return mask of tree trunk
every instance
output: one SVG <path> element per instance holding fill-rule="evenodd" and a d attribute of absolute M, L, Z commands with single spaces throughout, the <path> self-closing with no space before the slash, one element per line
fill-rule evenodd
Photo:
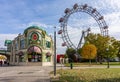
<path fill-rule="evenodd" d="M 95 60 L 97 64 L 98 62 L 98 56 L 96 56 L 96 60 Z"/>
<path fill-rule="evenodd" d="M 102 56 L 99 56 L 99 61 L 101 65 L 102 63 Z"/>

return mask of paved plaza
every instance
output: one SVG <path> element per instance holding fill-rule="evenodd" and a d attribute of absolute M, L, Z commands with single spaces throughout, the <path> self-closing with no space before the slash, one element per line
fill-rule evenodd
<path fill-rule="evenodd" d="M 34 66 L 11 66 L 7 67 L 0 67 L 0 82 L 50 82 L 49 72 L 52 71 L 53 71 L 53 67 L 48 67 Z"/>
<path fill-rule="evenodd" d="M 54 70 L 54 67 L 52 66 L 2 66 L 4 67 L 0 67 L 0 82 L 50 82 L 50 77 L 49 72 Z M 83 66 L 81 67 L 73 67 L 73 69 L 77 69 L 81 68 L 79 69 L 90 68 L 107 68 L 107 66 Z M 120 68 L 120 66 L 110 66 L 110 68 Z M 61 69 L 61 65 L 59 64 L 57 64 L 57 69 Z M 63 65 L 62 69 L 70 69 L 70 67 L 64 67 Z"/>

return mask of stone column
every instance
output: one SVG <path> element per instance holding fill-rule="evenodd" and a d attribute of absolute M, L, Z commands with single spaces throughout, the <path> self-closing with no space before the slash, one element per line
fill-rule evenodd
<path fill-rule="evenodd" d="M 13 41 L 13 60 L 12 64 L 15 65 L 15 46 Z"/>
<path fill-rule="evenodd" d="M 17 64 L 19 64 L 19 56 L 18 55 L 16 56 L 17 60 Z"/>

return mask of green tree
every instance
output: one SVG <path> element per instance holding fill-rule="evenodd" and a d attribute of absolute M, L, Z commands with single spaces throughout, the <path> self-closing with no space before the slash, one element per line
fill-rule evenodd
<path fill-rule="evenodd" d="M 109 51 L 109 55 L 111 56 L 108 56 L 112 58 L 115 57 L 115 50 L 115 46 L 113 46 L 113 42 L 116 40 L 112 37 L 108 36 L 103 36 L 99 34 L 95 34 L 91 33 L 86 37 L 86 41 L 88 41 L 92 44 L 94 44 L 97 48 L 97 56 L 96 61 L 100 61 L 98 62 L 102 63 L 102 59 L 105 58 L 106 58 L 107 55 L 106 50 L 107 49 L 110 47 Z M 113 53 L 114 51 L 114 55 Z M 114 56 L 112 56 L 113 54 Z"/>
<path fill-rule="evenodd" d="M 81 56 L 82 47 L 81 49 L 80 47 L 77 51 L 77 53 Z"/>
<path fill-rule="evenodd" d="M 69 57 L 68 56 L 66 53 L 64 56 L 65 59 Z"/>
<path fill-rule="evenodd" d="M 116 52 L 118 59 L 119 57 L 119 63 L 120 61 L 120 41 L 118 40 L 114 40 L 112 45 L 115 47 Z"/>
<path fill-rule="evenodd" d="M 119 50 L 120 42 L 115 39 L 114 37 L 110 37 L 109 44 L 108 48 L 109 46 L 109 56 L 108 54 L 109 58 L 113 58 L 117 57 L 118 52 Z"/>
<path fill-rule="evenodd" d="M 71 63 L 73 61 L 74 63 L 77 59 L 75 55 L 76 54 L 76 50 L 72 48 L 67 48 L 66 53 L 68 56 L 69 60 L 70 58 Z"/>
<path fill-rule="evenodd" d="M 96 45 L 90 44 L 86 45 L 85 44 L 82 48 L 82 49 L 81 53 L 83 58 L 88 59 L 90 60 L 90 64 L 91 63 L 91 59 L 94 59 L 96 57 L 97 49 L 95 46 Z"/>
<path fill-rule="evenodd" d="M 120 47 L 117 55 L 119 59 L 119 64 L 120 62 Z"/>
<path fill-rule="evenodd" d="M 107 37 L 105 37 L 99 34 L 95 34 L 91 33 L 89 34 L 87 35 L 89 36 L 85 37 L 86 41 L 89 41 L 90 44 L 94 44 L 97 48 L 97 54 L 96 63 L 98 60 L 101 64 L 102 62 L 102 60 L 104 56 L 104 51 L 105 53 L 106 47 L 108 45 L 106 45 L 109 40 L 109 38 Z"/>
<path fill-rule="evenodd" d="M 113 47 L 115 46 L 110 45 L 109 46 L 106 50 L 107 51 L 103 53 L 105 53 L 104 57 L 106 58 L 109 57 L 111 59 L 115 58 L 117 55 L 117 50 Z"/>
<path fill-rule="evenodd" d="M 120 60 L 120 41 L 115 39 L 114 37 L 107 36 L 103 36 L 99 34 L 95 34 L 91 33 L 86 37 L 85 36 L 86 41 L 89 41 L 89 43 L 94 44 L 97 48 L 97 59 L 101 64 L 102 59 L 107 57 L 107 56 L 111 59 L 115 58 L 116 56 L 119 57 Z M 107 48 L 108 50 L 109 51 L 106 50 Z"/>

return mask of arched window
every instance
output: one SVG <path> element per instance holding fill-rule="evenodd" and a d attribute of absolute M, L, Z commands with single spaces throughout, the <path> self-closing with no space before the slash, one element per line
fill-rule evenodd
<path fill-rule="evenodd" d="M 25 47 L 25 39 L 23 38 L 21 38 L 20 43 L 20 49 L 24 49 Z"/>

